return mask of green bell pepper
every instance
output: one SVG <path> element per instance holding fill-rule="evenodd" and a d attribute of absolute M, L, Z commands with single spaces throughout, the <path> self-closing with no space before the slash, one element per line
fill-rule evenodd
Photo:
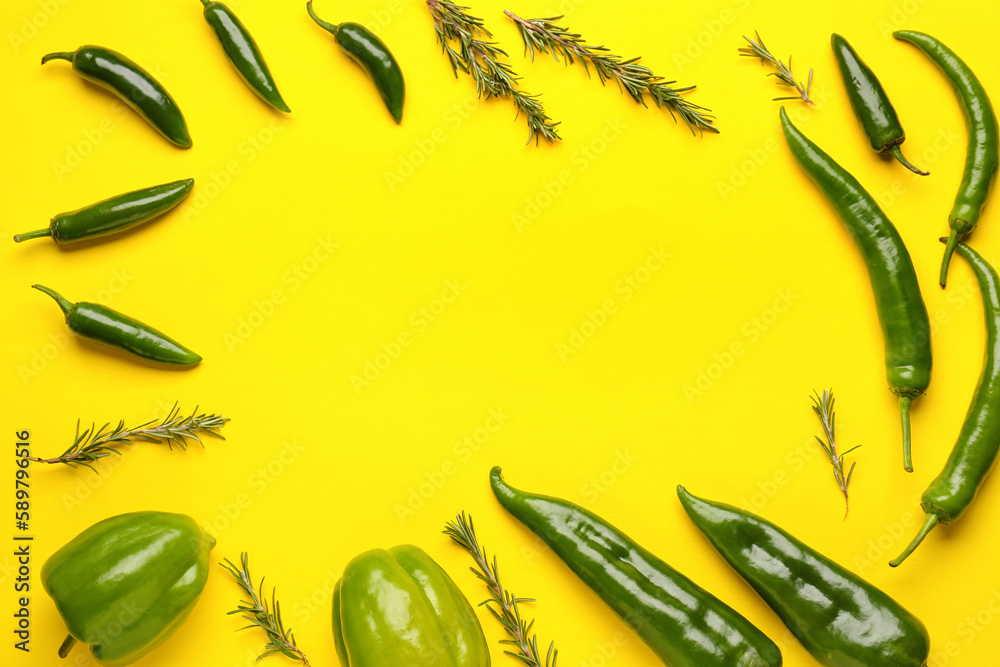
<path fill-rule="evenodd" d="M 337 653 L 343 667 L 487 667 L 491 664 L 486 638 L 472 607 L 445 571 L 419 547 L 403 544 L 388 550 L 374 549 L 355 557 L 347 566 L 333 593 L 333 632 Z"/>
<path fill-rule="evenodd" d="M 65 658 L 77 640 L 89 644 L 94 659 L 102 665 L 117 667 L 135 662 L 164 642 L 182 623 L 195 604 L 206 583 L 209 553 L 216 543 L 191 517 L 181 514 L 147 511 L 119 515 L 101 521 L 87 529 L 52 555 L 42 567 L 42 583 L 68 628 L 70 634 L 59 650 L 60 657 Z"/>

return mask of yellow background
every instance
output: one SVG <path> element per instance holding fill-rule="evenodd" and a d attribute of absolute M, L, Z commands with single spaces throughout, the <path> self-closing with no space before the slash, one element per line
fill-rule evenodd
<path fill-rule="evenodd" d="M 692 526 L 674 497 L 679 482 L 698 495 L 752 508 L 884 589 L 927 623 L 933 642 L 931 665 L 994 665 L 1000 648 L 999 483 L 993 479 L 958 525 L 937 529 L 902 568 L 887 568 L 924 518 L 915 501 L 952 449 L 980 370 L 984 335 L 979 293 L 968 267 L 956 258 L 947 292 L 935 285 L 943 232 L 966 153 L 962 114 L 947 81 L 921 52 L 889 37 L 898 28 L 928 31 L 958 51 L 998 99 L 1000 77 L 994 46 L 1000 6 L 969 0 L 849 0 L 833 3 L 750 0 L 671 3 L 570 0 L 474 3 L 530 92 L 539 94 L 565 141 L 525 147 L 526 127 L 507 101 L 477 101 L 469 78 L 455 78 L 439 49 L 425 3 L 379 0 L 315 3 L 320 17 L 364 22 L 389 44 L 406 73 L 405 121 L 396 127 L 366 77 L 308 17 L 302 3 L 231 2 L 264 53 L 293 114 L 273 113 L 236 77 L 195 1 L 6 0 L 0 13 L 5 208 L 0 256 L 4 319 L 2 432 L 7 448 L 0 576 L 4 664 L 51 666 L 65 629 L 38 579 L 44 558 L 89 525 L 120 512 L 153 509 L 189 513 L 219 538 L 212 561 L 250 551 L 253 576 L 277 587 L 286 621 L 315 666 L 337 664 L 329 624 L 329 592 L 349 559 L 367 549 L 415 542 L 442 563 L 473 603 L 486 597 L 467 556 L 440 533 L 446 519 L 468 510 L 513 593 L 539 599 L 524 607 L 543 646 L 555 639 L 562 666 L 657 665 L 659 660 L 571 572 L 496 504 L 487 485 L 489 467 L 501 464 L 511 485 L 584 503 L 746 616 L 781 646 L 787 667 L 816 664 Z M 913 412 L 915 474 L 903 473 L 896 399 L 885 387 L 881 338 L 865 269 L 844 228 L 789 154 L 780 135 L 774 78 L 736 50 L 755 29 L 801 79 L 814 67 L 816 108 L 786 101 L 796 123 L 876 194 L 910 248 L 933 325 L 934 377 Z M 92 472 L 33 465 L 32 474 L 31 653 L 12 650 L 14 431 L 29 429 L 33 455 L 56 456 L 70 444 L 76 420 L 140 422 L 162 417 L 173 403 L 230 416 L 225 438 L 182 452 L 138 444 Z M 662 110 L 648 109 L 545 56 L 529 62 L 503 8 L 531 17 L 567 14 L 561 23 L 683 85 L 698 84 L 689 100 L 713 109 L 723 134 L 694 137 Z M 186 114 L 195 148 L 181 151 L 59 61 L 40 68 L 39 56 L 91 43 L 118 49 L 157 75 Z M 119 239 L 63 252 L 45 239 L 16 246 L 12 234 L 42 227 L 52 215 L 133 189 L 186 177 L 197 179 L 191 198 L 167 216 Z M 195 371 L 150 368 L 71 337 L 52 301 L 28 287 L 38 281 L 74 300 L 99 301 L 158 327 L 205 356 Z M 241 593 L 215 564 L 205 592 L 188 623 L 141 665 L 250 665 L 266 639 L 227 615 Z M 872 153 L 850 110 L 828 41 L 833 31 L 843 34 L 881 77 L 908 131 L 908 158 L 934 173 L 924 180 Z M 814 436 L 821 432 L 808 396 L 823 387 L 834 387 L 841 448 L 858 445 L 849 517 Z M 1000 204 L 989 206 L 971 243 L 992 260 L 1000 243 Z M 495 664 L 505 665 L 500 626 L 479 608 Z M 90 663 L 79 646 L 68 664 Z"/>

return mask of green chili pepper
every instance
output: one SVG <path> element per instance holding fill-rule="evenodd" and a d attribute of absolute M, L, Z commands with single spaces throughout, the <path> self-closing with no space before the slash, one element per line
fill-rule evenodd
<path fill-rule="evenodd" d="M 312 0 L 308 1 L 306 6 L 309 14 L 318 25 L 333 34 L 337 43 L 372 79 L 384 103 L 398 124 L 402 119 L 405 90 L 403 77 L 400 67 L 386 45 L 373 33 L 363 26 L 356 23 L 347 22 L 336 25 L 321 20 L 312 10 Z"/>
<path fill-rule="evenodd" d="M 788 533 L 760 517 L 725 504 L 712 502 L 691 495 L 682 486 L 678 486 L 678 495 L 684 508 L 696 526 L 734 570 L 747 582 L 781 619 L 797 639 L 819 663 L 828 667 L 922 667 L 929 656 L 930 640 L 924 624 L 882 591 L 804 544 Z"/>
<path fill-rule="evenodd" d="M 937 524 L 951 524 L 961 517 L 972 503 L 995 463 L 1000 449 L 1000 336 L 1000 278 L 986 260 L 961 241 L 954 248 L 969 262 L 978 281 L 984 304 L 986 331 L 986 344 L 983 368 L 971 403 L 957 441 L 943 470 L 922 495 L 921 506 L 928 516 L 918 534 L 902 554 L 890 563 L 893 567 L 900 565 L 916 548 Z"/>
<path fill-rule="evenodd" d="M 287 113 L 290 109 L 282 98 L 255 41 L 243 24 L 225 4 L 208 0 L 200 0 L 204 6 L 204 17 L 218 37 L 228 58 L 242 79 L 259 97 L 272 106 Z"/>
<path fill-rule="evenodd" d="M 929 175 L 913 165 L 903 156 L 900 146 L 905 141 L 905 134 L 894 108 L 881 84 L 867 64 L 861 59 L 851 45 L 841 35 L 833 34 L 831 39 L 833 48 L 852 108 L 866 135 L 873 149 L 880 153 L 888 152 L 903 165 L 915 173 L 922 175 Z"/>
<path fill-rule="evenodd" d="M 117 667 L 135 662 L 167 640 L 183 622 L 199 598 L 207 580 L 209 554 L 216 541 L 191 518 L 181 514 L 148 511 L 123 514 L 103 520 L 87 529 L 52 555 L 43 566 L 41 576 L 44 589 L 52 598 L 70 633 L 58 652 L 64 659 L 77 641 L 89 644 L 94 659 L 102 665 Z"/>
<path fill-rule="evenodd" d="M 142 189 L 116 196 L 74 211 L 58 214 L 52 218 L 48 228 L 13 236 L 15 242 L 50 236 L 59 245 L 98 238 L 126 231 L 165 213 L 180 203 L 190 192 L 195 182 L 192 178 Z"/>
<path fill-rule="evenodd" d="M 914 44 L 932 59 L 948 78 L 958 96 L 965 120 L 968 136 L 967 153 L 963 176 L 949 218 L 950 235 L 945 250 L 939 279 L 941 286 L 945 287 L 950 260 L 957 243 L 975 228 L 996 179 L 998 168 L 998 122 L 990 101 L 982 85 L 969 67 L 949 48 L 934 38 L 924 33 L 913 31 L 898 31 L 893 33 L 894 37 Z"/>
<path fill-rule="evenodd" d="M 672 667 L 775 667 L 782 665 L 781 653 L 775 644 L 740 614 L 634 542 L 622 532 L 587 510 L 565 500 L 517 491 L 504 482 L 499 466 L 490 472 L 492 490 L 503 507 L 546 542 L 558 556 L 632 628 L 664 663 Z"/>
<path fill-rule="evenodd" d="M 71 62 L 74 70 L 83 78 L 116 94 L 172 143 L 183 148 L 190 148 L 192 143 L 185 120 L 177 104 L 161 84 L 148 72 L 122 54 L 104 47 L 87 45 L 80 47 L 74 52 L 56 52 L 45 55 L 40 62 L 44 64 L 57 58 Z"/>
<path fill-rule="evenodd" d="M 63 311 L 68 326 L 81 337 L 124 351 L 141 358 L 161 363 L 182 366 L 192 366 L 202 361 L 201 357 L 155 329 L 138 321 L 100 304 L 81 302 L 73 304 L 54 291 L 41 285 L 31 286 L 45 293 L 54 299 Z"/>
<path fill-rule="evenodd" d="M 824 194 L 848 229 L 863 257 L 868 270 L 884 339 L 886 375 L 891 391 L 899 396 L 904 450 L 904 468 L 912 473 L 910 445 L 910 407 L 913 400 L 923 394 L 930 381 L 932 363 L 929 320 L 911 259 L 897 230 L 872 197 L 855 178 L 794 127 L 782 107 L 780 114 L 783 132 L 792 154 Z"/>
<path fill-rule="evenodd" d="M 375 549 L 357 556 L 348 564 L 334 589 L 332 623 L 337 653 L 342 667 L 487 667 L 491 664 L 488 646 L 480 624 L 471 606 L 447 573 L 420 548 L 403 544 L 388 550 Z"/>

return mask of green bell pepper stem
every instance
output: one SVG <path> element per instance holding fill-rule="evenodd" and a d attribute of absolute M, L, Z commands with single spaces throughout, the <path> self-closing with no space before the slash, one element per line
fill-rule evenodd
<path fill-rule="evenodd" d="M 18 243 L 28 240 L 52 236 L 52 232 L 50 228 L 41 229 L 25 233 L 18 234 L 13 237 L 13 240 Z"/>
<path fill-rule="evenodd" d="M 900 396 L 899 404 L 900 408 L 903 446 L 903 465 L 906 472 L 913 472 L 913 468 L 911 450 L 911 427 L 910 410 L 912 402 L 912 397 L 906 396 Z"/>
<path fill-rule="evenodd" d="M 74 305 L 58 293 L 51 289 L 39 284 L 32 285 L 32 287 L 48 295 L 56 301 L 63 313 L 67 318 L 71 316 Z"/>
<path fill-rule="evenodd" d="M 45 64 L 52 60 L 59 59 L 68 61 L 72 63 L 74 54 L 73 52 L 55 52 L 43 56 L 41 60 L 41 64 Z"/>
<path fill-rule="evenodd" d="M 307 11 L 312 19 L 320 26 L 332 34 L 336 37 L 338 32 L 341 26 L 327 22 L 319 17 L 314 11 L 312 5 L 312 0 L 308 0 L 307 5 Z"/>
<path fill-rule="evenodd" d="M 67 635 L 66 639 L 63 642 L 60 646 L 58 650 L 58 656 L 62 659 L 66 658 L 69 654 L 77 642 L 77 640 L 71 635 Z"/>

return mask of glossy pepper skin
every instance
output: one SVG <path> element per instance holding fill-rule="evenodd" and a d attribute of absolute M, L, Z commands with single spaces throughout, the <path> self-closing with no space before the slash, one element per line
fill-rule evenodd
<path fill-rule="evenodd" d="M 499 466 L 490 472 L 492 490 L 503 507 L 546 542 L 558 556 L 630 626 L 668 667 L 777 667 L 783 663 L 777 646 L 744 617 L 637 544 L 616 528 L 585 509 L 565 500 L 517 491 L 504 482 Z"/>
<path fill-rule="evenodd" d="M 47 294 L 55 300 L 65 315 L 67 325 L 76 333 L 82 337 L 126 352 L 141 358 L 160 363 L 181 366 L 194 366 L 203 358 L 157 330 L 134 319 L 102 305 L 88 302 L 70 303 L 55 291 L 40 285 L 31 286 Z"/>
<path fill-rule="evenodd" d="M 823 193 L 846 226 L 862 255 L 868 271 L 884 340 L 886 376 L 891 391 L 899 396 L 902 427 L 905 471 L 912 472 L 910 445 L 910 407 L 913 400 L 923 394 L 930 382 L 932 362 L 929 320 L 911 258 L 896 228 L 871 196 L 856 179 L 796 128 L 782 108 L 780 114 L 784 136 L 793 156 Z"/>
<path fill-rule="evenodd" d="M 14 236 L 15 242 L 50 236 L 56 243 L 61 245 L 98 238 L 126 231 L 164 214 L 185 199 L 193 187 L 194 179 L 187 179 L 125 193 L 73 211 L 58 214 L 52 218 L 48 228 Z"/>
<path fill-rule="evenodd" d="M 833 33 L 831 42 L 852 108 L 873 149 L 880 153 L 889 153 L 903 165 L 915 173 L 922 175 L 929 175 L 913 165 L 903 156 L 900 146 L 905 140 L 905 134 L 896 112 L 883 87 L 872 71 L 843 36 Z"/>
<path fill-rule="evenodd" d="M 117 95 L 172 143 L 182 148 L 190 148 L 193 144 L 184 118 L 177 104 L 162 85 L 148 72 L 121 53 L 99 46 L 85 45 L 72 52 L 56 52 L 45 55 L 42 59 L 42 64 L 57 59 L 69 61 L 81 77 L 110 91 Z"/>
<path fill-rule="evenodd" d="M 930 35 L 914 31 L 897 31 L 892 34 L 895 38 L 912 43 L 930 57 L 948 78 L 958 97 L 964 115 L 968 137 L 966 160 L 962 179 L 949 218 L 950 233 L 943 257 L 939 281 L 941 286 L 945 287 L 950 260 L 958 241 L 975 228 L 995 182 L 1000 164 L 998 156 L 998 124 L 996 115 L 985 89 L 972 71 L 953 51 Z"/>
<path fill-rule="evenodd" d="M 240 20 L 224 3 L 207 0 L 200 0 L 204 6 L 204 17 L 215 32 L 228 58 L 244 82 L 262 99 L 273 107 L 287 113 L 291 111 L 284 101 L 254 39 Z"/>
<path fill-rule="evenodd" d="M 734 570 L 750 585 L 781 619 L 797 639 L 819 663 L 828 667 L 923 667 L 929 655 L 930 639 L 923 623 L 883 592 L 804 544 L 788 533 L 760 517 L 725 504 L 708 501 L 689 494 L 682 486 L 678 486 L 678 495 L 684 508 L 696 526 Z"/>
<path fill-rule="evenodd" d="M 405 94 L 405 86 L 401 68 L 384 42 L 368 29 L 356 23 L 346 22 L 338 25 L 329 23 L 319 18 L 312 9 L 312 0 L 308 0 L 307 9 L 309 14 L 315 22 L 334 36 L 336 41 L 343 51 L 362 67 L 372 80 L 385 105 L 397 123 L 401 123 Z"/>
<path fill-rule="evenodd" d="M 183 622 L 199 598 L 208 577 L 209 554 L 216 542 L 191 517 L 181 514 L 147 511 L 124 514 L 106 519 L 88 528 L 52 555 L 43 566 L 41 574 L 44 589 L 52 598 L 70 633 L 58 654 L 64 659 L 76 641 L 88 644 L 95 660 L 102 665 L 117 667 L 133 663 L 163 643 Z"/>
<path fill-rule="evenodd" d="M 956 251 L 969 262 L 978 281 L 983 300 L 986 328 L 986 343 L 983 367 L 968 411 L 955 445 L 942 471 L 923 493 L 920 505 L 928 517 L 916 537 L 901 555 L 889 563 L 895 567 L 902 563 L 924 539 L 936 525 L 952 523 L 961 517 L 972 503 L 996 461 L 1000 450 L 1000 334 L 1000 278 L 987 261 L 964 243 L 957 243 Z"/>
<path fill-rule="evenodd" d="M 489 667 L 491 663 L 486 639 L 473 609 L 447 573 L 420 548 L 402 544 L 389 550 L 375 549 L 355 557 L 348 565 L 334 589 L 332 623 L 337 654 L 343 667 Z"/>

